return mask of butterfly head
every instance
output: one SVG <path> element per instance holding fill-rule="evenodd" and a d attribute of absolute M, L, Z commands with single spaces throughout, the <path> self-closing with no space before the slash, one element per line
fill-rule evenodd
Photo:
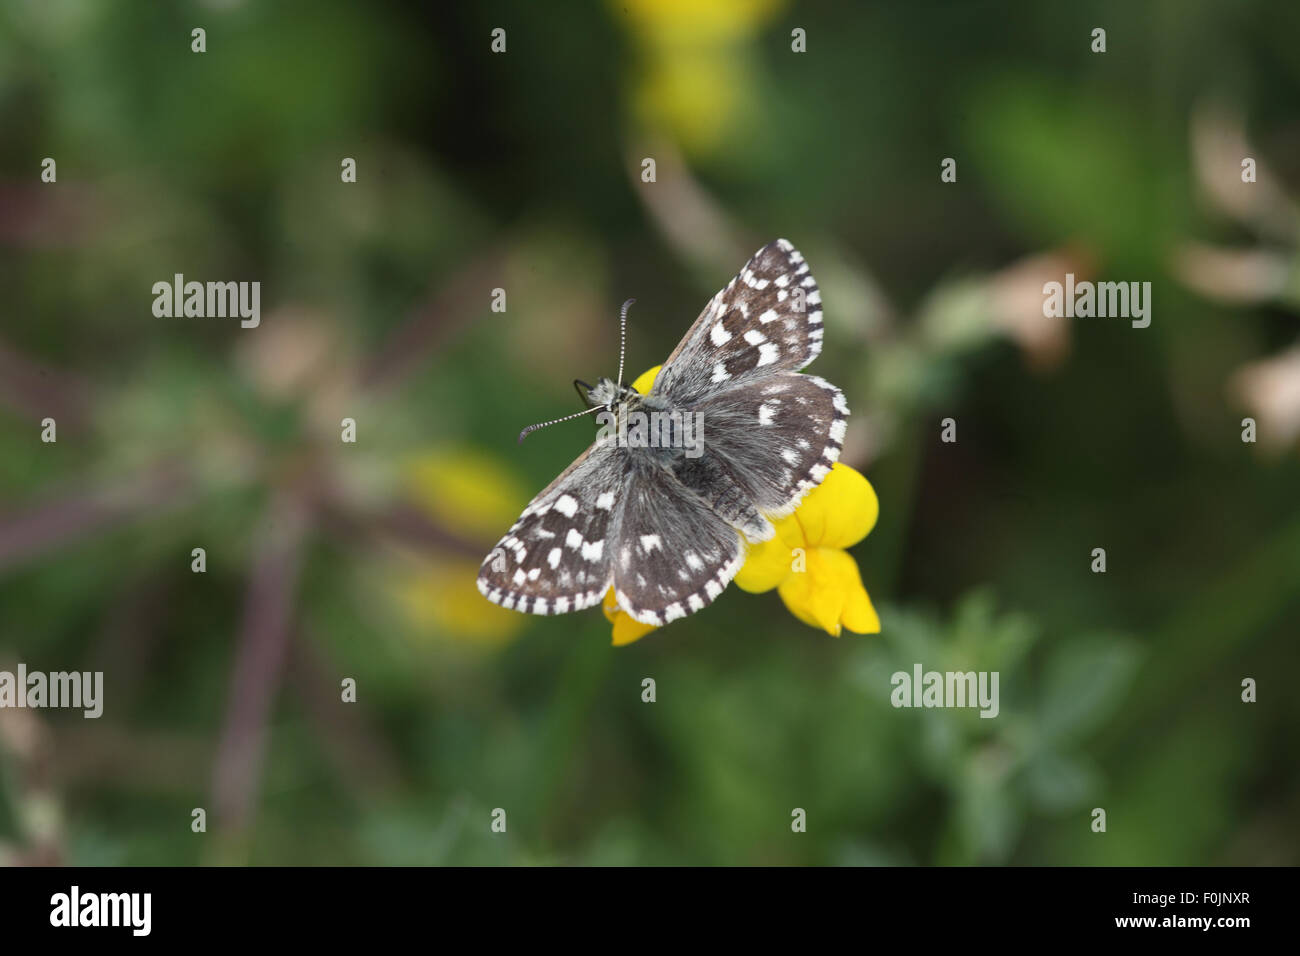
<path fill-rule="evenodd" d="M 623 384 L 623 375 L 626 339 L 625 334 L 628 308 L 636 299 L 628 299 L 620 309 L 620 343 L 619 372 L 617 382 L 602 376 L 594 387 L 577 379 L 573 385 L 590 407 L 582 412 L 529 426 L 521 431 L 518 440 L 520 444 L 530 432 L 547 426 L 589 414 L 599 409 L 614 411 L 616 407 L 626 408 L 640 404 L 642 396 L 629 386 Z"/>
<path fill-rule="evenodd" d="M 621 385 L 606 377 L 601 377 L 594 386 L 589 386 L 584 397 L 590 406 L 611 409 L 617 405 L 629 403 L 633 398 L 639 397 L 638 393 L 628 385 Z M 575 385 L 582 386 L 586 383 L 575 382 Z"/>

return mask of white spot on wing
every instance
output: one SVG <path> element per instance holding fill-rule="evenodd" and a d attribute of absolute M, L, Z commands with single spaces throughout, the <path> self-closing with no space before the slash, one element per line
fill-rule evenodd
<path fill-rule="evenodd" d="M 579 503 L 572 497 L 567 494 L 563 494 L 554 504 L 554 509 L 568 517 L 573 517 L 576 512 Z"/>

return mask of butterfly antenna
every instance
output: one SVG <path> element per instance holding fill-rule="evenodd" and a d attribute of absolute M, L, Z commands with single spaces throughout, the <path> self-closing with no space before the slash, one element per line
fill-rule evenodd
<path fill-rule="evenodd" d="M 588 409 L 553 420 L 535 424 L 528 426 L 521 431 L 518 437 L 518 443 L 522 444 L 526 436 L 532 432 L 551 425 L 570 420 L 598 411 L 605 410 L 606 406 L 599 405 Z"/>
<path fill-rule="evenodd" d="M 625 334 L 627 314 L 630 306 L 636 302 L 636 298 L 630 298 L 623 303 L 620 312 L 620 353 L 618 379 L 618 387 L 621 389 L 624 367 L 625 345 Z"/>

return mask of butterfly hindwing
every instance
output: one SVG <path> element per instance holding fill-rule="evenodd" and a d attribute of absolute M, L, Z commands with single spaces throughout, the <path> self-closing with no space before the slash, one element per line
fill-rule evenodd
<path fill-rule="evenodd" d="M 507 608 L 537 614 L 565 613 L 599 604 L 611 583 L 611 537 L 615 535 L 628 477 L 628 452 L 611 444 L 596 443 L 528 504 L 521 516 L 482 563 L 477 580 L 478 589 L 488 599 Z"/>
<path fill-rule="evenodd" d="M 821 348 L 823 331 L 820 293 L 807 263 L 790 242 L 780 239 L 761 247 L 733 279 L 713 297 L 662 368 L 653 390 L 676 405 L 691 406 L 705 395 L 777 372 L 801 370 L 815 359 Z"/>
<path fill-rule="evenodd" d="M 724 460 L 732 477 L 759 510 L 773 517 L 790 513 L 807 491 L 821 482 L 838 459 L 844 439 L 849 409 L 839 388 L 816 376 L 787 371 L 719 392 L 702 400 L 698 407 L 704 416 L 706 452 Z"/>
<path fill-rule="evenodd" d="M 611 555 L 618 607 L 640 622 L 659 626 L 700 610 L 719 596 L 739 569 L 744 557 L 739 533 L 664 469 L 653 466 L 638 471 L 629 485 L 617 540 L 617 553 Z"/>

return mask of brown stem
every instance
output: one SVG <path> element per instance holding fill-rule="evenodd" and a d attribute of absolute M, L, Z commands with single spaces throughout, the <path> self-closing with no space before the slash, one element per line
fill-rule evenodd
<path fill-rule="evenodd" d="M 367 546 L 395 543 L 422 553 L 453 554 L 477 559 L 484 557 L 484 546 L 447 530 L 412 505 L 398 502 L 381 510 L 363 513 L 349 508 L 343 503 L 336 500 L 322 514 L 322 519 L 328 528 L 346 538 L 363 541 Z"/>
<path fill-rule="evenodd" d="M 500 274 L 505 257 L 499 250 L 490 250 L 456 275 L 391 334 L 375 356 L 365 366 L 361 380 L 362 387 L 377 392 L 393 389 L 458 327 L 475 314 L 477 302 L 479 310 L 487 308 L 490 289 L 500 284 Z"/>
<path fill-rule="evenodd" d="M 291 632 L 291 621 L 303 543 L 310 521 L 308 508 L 297 492 L 279 491 L 269 506 L 259 533 L 260 544 L 248 583 L 226 714 L 214 770 L 214 806 L 217 823 L 223 832 L 239 834 L 245 830 L 251 817 L 265 746 L 267 716 L 279 684 Z"/>
<path fill-rule="evenodd" d="M 160 463 L 143 476 L 121 485 L 68 497 L 21 512 L 0 515 L 0 570 L 36 556 L 62 543 L 84 537 L 97 530 L 177 502 L 193 488 L 190 476 L 182 467 L 172 463 Z"/>
<path fill-rule="evenodd" d="M 316 643 L 305 639 L 299 632 L 293 640 L 288 667 L 288 676 L 307 713 L 317 726 L 319 737 L 341 780 L 359 795 L 380 794 L 394 790 L 399 782 L 397 761 L 382 736 L 375 734 L 364 716 L 361 703 L 343 702 L 341 687 L 344 675 L 322 654 Z"/>

